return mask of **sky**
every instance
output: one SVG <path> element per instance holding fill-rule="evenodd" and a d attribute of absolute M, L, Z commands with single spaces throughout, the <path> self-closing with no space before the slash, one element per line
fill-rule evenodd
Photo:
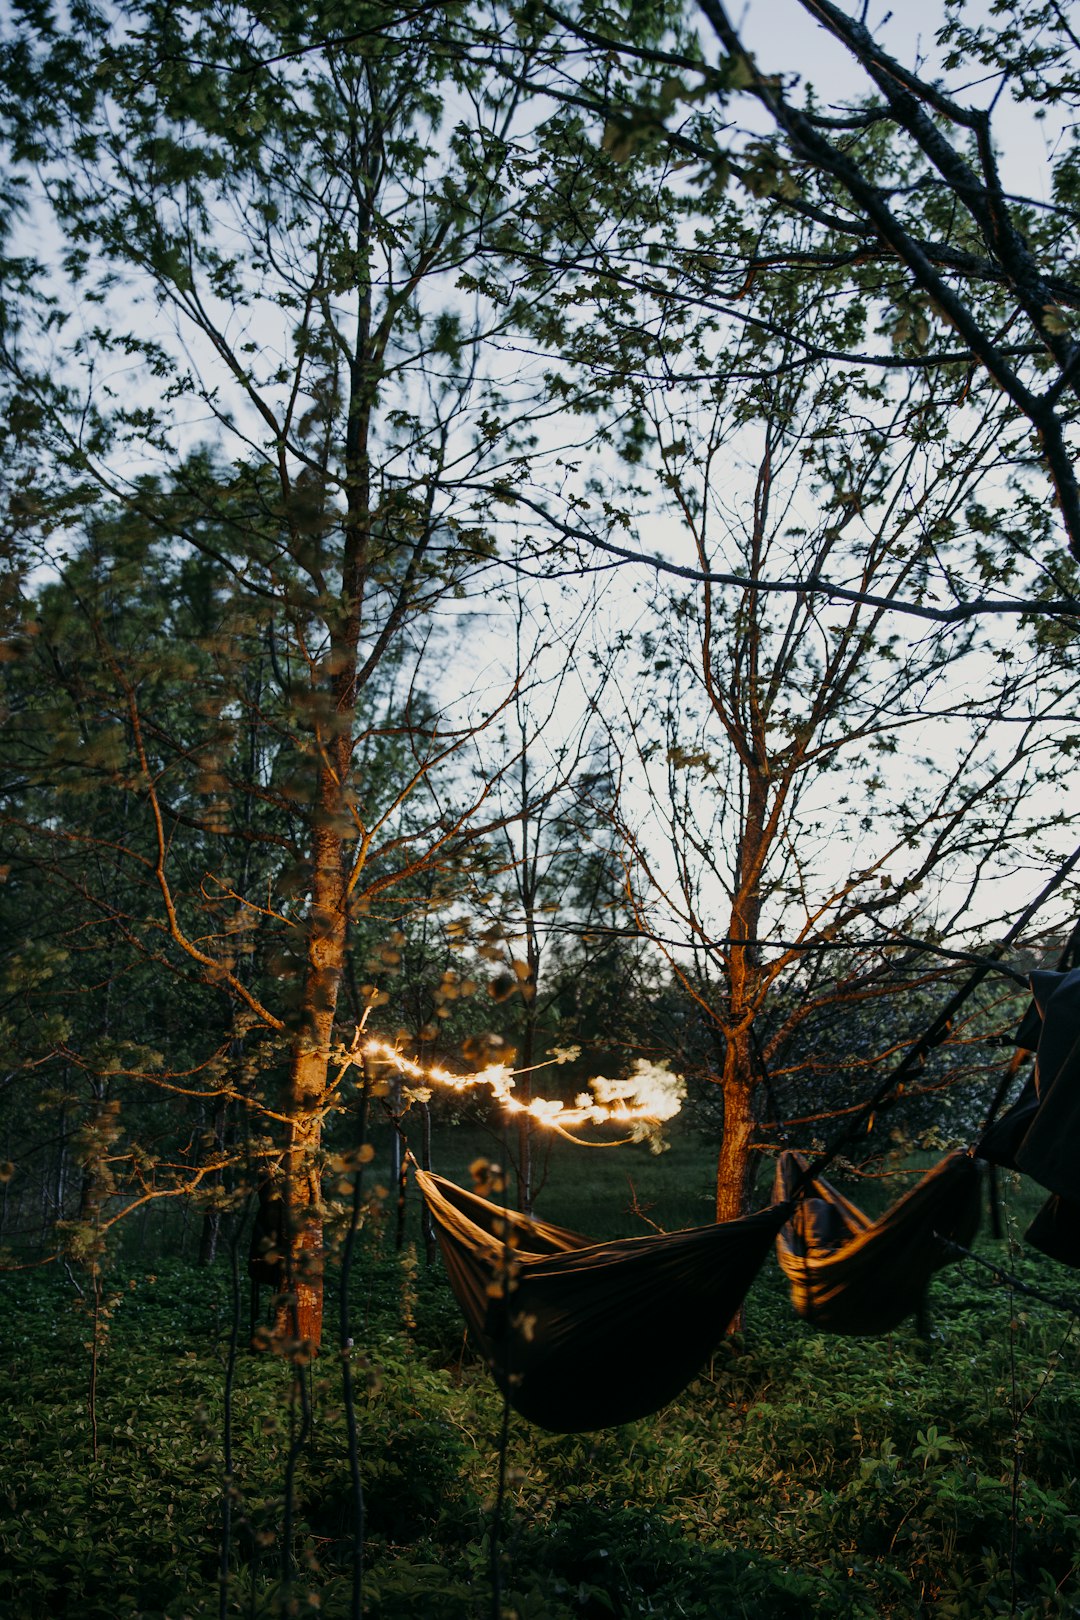
<path fill-rule="evenodd" d="M 828 102 L 864 93 L 867 80 L 843 45 L 795 0 L 734 0 L 728 11 L 765 72 L 795 73 Z M 994 110 L 994 122 L 1006 185 L 1047 201 L 1048 154 L 1061 138 L 1062 119 L 1049 110 L 1046 119 L 1035 121 L 1030 110 L 1017 108 L 1004 96 Z M 941 52 L 934 38 L 944 19 L 943 0 L 901 0 L 893 7 L 878 2 L 867 6 L 866 25 L 886 50 L 905 67 L 933 81 L 940 73 Z M 997 88 L 997 81 L 955 72 L 944 76 L 951 91 L 970 105 L 988 105 Z M 970 25 L 990 15 L 988 0 L 974 0 L 963 9 Z M 851 0 L 840 0 L 843 9 L 853 15 L 856 9 Z"/>
<path fill-rule="evenodd" d="M 843 102 L 866 93 L 866 79 L 841 45 L 809 17 L 797 0 L 750 0 L 740 15 L 737 4 L 732 5 L 733 16 L 744 24 L 744 35 L 765 71 L 799 75 L 814 84 L 823 102 Z M 867 16 L 872 30 L 905 65 L 933 73 L 934 34 L 942 19 L 942 6 L 927 0 L 909 0 L 889 16 L 881 5 Z M 1041 125 L 1003 103 L 998 112 L 1009 171 L 1026 191 L 1038 196 L 1046 175 L 1046 142 L 1057 138 L 1049 123 Z M 612 575 L 606 594 L 605 610 L 608 622 L 634 615 L 639 610 L 629 597 L 628 575 Z M 668 549 L 668 538 L 645 520 L 642 524 L 641 546 L 650 550 Z M 740 97 L 737 111 L 740 119 L 751 117 L 753 104 L 748 97 Z M 187 430 L 199 436 L 205 431 L 205 417 L 201 415 Z M 991 96 L 994 85 L 971 89 L 971 96 Z M 671 536 L 670 549 L 685 545 L 685 536 Z M 748 450 L 746 476 L 752 489 L 753 467 Z M 154 319 L 153 308 L 146 304 L 147 319 Z M 268 332 L 260 331 L 260 338 L 270 343 Z M 627 593 L 622 605 L 616 599 L 620 592 Z M 978 6 L 971 7 L 968 15 L 978 15 Z"/>

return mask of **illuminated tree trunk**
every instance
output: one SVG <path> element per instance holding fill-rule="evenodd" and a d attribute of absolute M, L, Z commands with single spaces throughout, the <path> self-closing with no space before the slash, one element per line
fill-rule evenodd
<path fill-rule="evenodd" d="M 353 801 L 352 765 L 358 693 L 364 682 L 358 663 L 371 525 L 369 445 L 372 400 L 382 349 L 371 342 L 370 220 L 357 235 L 357 263 L 361 270 L 360 296 L 349 381 L 349 400 L 344 436 L 347 512 L 341 535 L 341 587 L 327 620 L 329 633 L 328 686 L 320 695 L 329 700 L 316 723 L 315 740 L 319 761 L 312 831 L 313 868 L 307 956 L 300 1013 L 290 1073 L 288 1150 L 286 1156 L 287 1280 L 293 1296 L 295 1336 L 317 1350 L 321 1341 L 324 1273 L 320 1149 L 334 1023 L 346 959 L 348 880 L 344 830 Z M 408 602 L 407 585 L 377 638 L 364 672 L 375 666 Z"/>
<path fill-rule="evenodd" d="M 520 1099 L 525 1103 L 531 1100 L 531 1070 L 536 1060 L 537 979 L 539 966 L 539 948 L 534 917 L 535 894 L 526 912 L 527 950 L 526 958 L 529 974 L 522 986 L 523 1012 L 522 1047 L 519 1063 L 525 1072 L 518 1082 Z M 518 1208 L 527 1214 L 532 1214 L 534 1193 L 532 1123 L 529 1116 L 521 1116 L 518 1127 Z"/>
<path fill-rule="evenodd" d="M 761 913 L 761 872 L 770 834 L 768 826 L 768 774 L 748 759 L 746 811 L 739 851 L 736 888 L 729 926 L 730 939 L 745 942 L 731 946 L 728 961 L 729 992 L 721 1080 L 724 1103 L 723 1135 L 718 1160 L 716 1198 L 717 1221 L 736 1219 L 748 1212 L 753 1178 L 751 1148 L 754 1125 L 753 1094 L 758 1077 L 753 1059 L 752 1030 L 760 989 L 759 936 Z"/>
<path fill-rule="evenodd" d="M 754 1126 L 751 1085 L 738 1074 L 738 1061 L 733 1061 L 722 1083 L 724 1102 L 723 1135 L 718 1157 L 716 1199 L 716 1220 L 720 1222 L 737 1219 L 748 1211 L 753 1178 L 751 1145 Z"/>
<path fill-rule="evenodd" d="M 322 1206 L 320 1156 L 322 1109 L 326 1096 L 333 1026 L 345 957 L 345 887 L 342 861 L 343 841 L 335 823 L 339 806 L 340 790 L 329 769 L 320 771 L 319 822 L 315 830 L 315 863 L 308 949 L 299 1026 L 291 1066 L 289 1096 L 290 1125 L 286 1163 L 286 1201 L 289 1242 L 287 1273 L 295 1336 L 317 1348 L 321 1339 L 323 1304 Z"/>

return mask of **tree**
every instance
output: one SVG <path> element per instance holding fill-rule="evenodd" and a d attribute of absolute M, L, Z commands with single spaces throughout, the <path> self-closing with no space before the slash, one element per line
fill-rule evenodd
<path fill-rule="evenodd" d="M 155 706 L 152 648 L 123 649 L 92 603 L 83 616 L 111 696 L 103 709 L 117 743 L 110 778 L 140 827 L 121 848 L 152 888 L 158 952 L 229 999 L 241 1024 L 287 1043 L 284 1099 L 262 1104 L 284 1120 L 295 1338 L 318 1342 L 321 1310 L 320 1145 L 324 1118 L 337 1104 L 331 1057 L 351 929 L 396 927 L 423 872 L 451 872 L 481 823 L 491 781 L 433 783 L 497 707 L 426 696 L 420 668 L 454 654 L 435 613 L 493 565 L 493 544 L 459 489 L 496 472 L 527 429 L 528 385 L 492 374 L 486 356 L 520 318 L 516 303 L 456 293 L 453 278 L 513 199 L 500 144 L 520 108 L 520 92 L 486 80 L 458 50 L 469 20 L 359 12 L 349 41 L 333 45 L 330 13 L 282 14 L 194 5 L 178 11 L 134 6 L 122 18 L 86 7 L 66 22 L 20 11 L 4 51 L 9 135 L 25 218 L 50 219 L 58 263 L 20 266 L 0 355 L 9 390 L 44 457 L 19 494 L 19 546 L 73 584 L 64 536 L 79 550 L 102 502 L 114 532 L 135 524 L 143 534 L 143 566 L 171 574 L 181 556 L 202 576 L 207 609 L 201 648 L 215 668 L 203 724 L 179 737 Z M 233 944 L 254 928 L 268 932 L 265 961 L 280 981 L 252 985 Z M 265 858 L 241 883 L 236 855 L 252 836 Z M 247 719 L 263 739 L 246 763 L 235 746 Z M 206 841 L 180 859 L 180 827 Z M 245 818 L 262 812 L 274 825 L 253 832 Z"/>
<path fill-rule="evenodd" d="M 772 882 L 772 932 L 795 942 L 781 973 L 861 920 L 888 913 L 897 936 L 934 946 L 961 911 L 919 912 L 908 886 L 979 848 L 969 879 L 985 907 L 992 849 L 1042 827 L 1052 860 L 1061 802 L 1021 810 L 1041 771 L 1065 775 L 1073 742 L 1064 726 L 1077 598 L 1073 560 L 1061 548 L 1060 515 L 1045 503 L 1035 468 L 1050 471 L 1068 529 L 1072 474 L 1061 458 L 1072 411 L 1071 338 L 1054 330 L 1069 299 L 1066 214 L 1003 197 L 986 115 L 958 124 L 977 133 L 978 176 L 911 107 L 915 88 L 861 33 L 884 99 L 824 118 L 811 92 L 796 112 L 782 84 L 759 73 L 718 7 L 704 6 L 728 53 L 714 68 L 691 27 L 645 43 L 599 19 L 551 11 L 553 34 L 576 42 L 585 66 L 550 92 L 563 106 L 566 230 L 538 206 L 523 261 L 560 273 L 564 324 L 545 317 L 561 358 L 555 393 L 590 368 L 599 420 L 592 446 L 615 450 L 623 467 L 583 456 L 557 490 L 520 480 L 514 495 L 597 568 L 616 558 L 697 589 L 663 601 L 646 647 L 666 675 L 675 641 L 680 685 L 631 700 L 622 816 L 647 894 L 672 898 L 678 926 L 640 922 L 673 950 L 704 952 L 688 975 L 716 1037 L 714 1061 L 731 1067 L 732 1164 L 721 1168 L 722 1208 L 742 1207 L 750 1125 L 752 1003 L 769 975 L 754 958 Z M 841 877 L 799 872 L 812 838 L 805 811 L 834 759 L 858 770 L 877 805 L 901 784 L 887 766 L 898 732 L 950 711 L 967 733 L 951 778 L 920 758 L 929 797 L 898 829 L 888 890 L 880 889 L 880 853 Z M 635 792 L 651 765 L 674 863 L 641 835 Z M 781 124 L 789 145 L 729 121 L 744 94 L 761 99 Z M 967 665 L 972 699 L 944 703 L 937 693 Z M 583 170 L 611 206 L 605 213 L 576 203 Z M 1071 93 L 1056 46 L 1037 67 Z M 904 253 L 911 240 L 933 260 L 935 281 Z M 930 108 L 950 117 L 942 92 L 922 84 Z M 731 914 L 706 916 L 726 882 Z M 854 30 L 808 0 L 849 43 Z M 1058 192 L 1071 185 L 1071 159 L 1057 164 Z M 1015 303 L 1032 328 L 1014 342 Z M 696 771 L 713 777 L 697 795 L 686 785 Z M 717 730 L 698 729 L 697 698 Z M 793 927 L 782 927 L 782 902 L 795 907 Z M 858 751 L 877 748 L 885 770 Z M 950 636 L 920 640 L 936 624 Z"/>
<path fill-rule="evenodd" d="M 780 1075 L 788 1111 L 809 1112 L 792 1089 L 801 1076 L 816 1082 L 815 1055 L 799 1050 L 801 1030 L 930 983 L 942 970 L 933 948 L 967 930 L 975 945 L 990 932 L 993 884 L 1061 820 L 1056 787 L 1071 768 L 1070 713 L 1076 698 L 1076 677 L 1049 651 L 1014 663 L 1008 636 L 989 623 L 903 642 L 888 614 L 890 603 L 917 595 L 932 559 L 964 528 L 972 499 L 1008 452 L 1008 435 L 994 407 L 969 416 L 965 456 L 932 432 L 910 432 L 911 393 L 836 389 L 827 374 L 778 365 L 771 380 L 754 380 L 743 400 L 731 383 L 722 400 L 638 385 L 638 406 L 665 452 L 666 483 L 698 558 L 702 594 L 661 595 L 639 642 L 640 674 L 625 680 L 627 720 L 612 727 L 620 758 L 620 820 L 627 851 L 627 882 L 639 930 L 658 943 L 697 1011 L 701 1033 L 681 1046 L 679 1061 L 720 1084 L 724 1124 L 717 1173 L 717 1218 L 733 1219 L 749 1207 L 762 1092 L 770 1070 Z M 845 1054 L 847 1091 L 903 1037 L 889 1016 L 879 1044 Z M 749 588 L 721 593 L 711 582 L 717 572 L 752 580 L 769 575 L 804 587 L 778 599 Z M 824 574 L 854 580 L 864 600 L 830 607 L 806 582 Z M 757 458 L 753 486 L 743 498 L 723 476 L 749 440 Z"/>
<path fill-rule="evenodd" d="M 842 743 L 844 709 L 883 671 L 883 693 L 913 694 L 914 669 L 891 678 L 891 617 L 964 627 L 989 611 L 1016 614 L 1047 666 L 1070 633 L 1074 578 L 1031 477 L 1029 431 L 1037 416 L 1065 511 L 1070 491 L 1054 447 L 1067 427 L 1070 352 L 1018 283 L 1017 230 L 1055 289 L 1062 224 L 999 226 L 994 263 L 968 241 L 993 190 L 993 164 L 980 145 L 983 194 L 930 137 L 907 84 L 889 112 L 858 107 L 831 135 L 810 101 L 782 127 L 818 135 L 849 167 L 718 126 L 744 92 L 788 118 L 789 100 L 735 48 L 717 69 L 707 65 L 692 22 L 659 6 L 630 7 L 623 25 L 547 11 L 494 30 L 477 14 L 356 12 L 343 35 L 328 10 L 286 17 L 198 3 L 175 12 L 137 4 L 120 18 L 85 7 L 65 21 L 18 11 L 4 45 L 9 287 L 0 335 L 14 474 L 7 533 L 15 585 L 1 606 L 28 630 L 46 570 L 81 620 L 86 684 L 108 733 L 100 780 L 131 817 L 116 844 L 146 903 L 124 946 L 159 956 L 229 1007 L 214 1029 L 240 1063 L 240 1041 L 288 1048 L 283 1095 L 260 1094 L 264 1117 L 283 1125 L 298 1339 L 317 1338 L 321 1133 L 341 1094 L 329 1060 L 364 1009 L 361 985 L 349 1020 L 337 1016 L 353 949 L 387 967 L 411 913 L 448 905 L 487 831 L 535 821 L 530 803 L 493 807 L 492 783 L 522 762 L 523 741 L 469 780 L 457 762 L 506 697 L 470 704 L 460 603 L 494 577 L 501 524 L 526 546 L 520 565 L 570 571 L 642 558 L 645 526 L 660 527 L 649 565 L 701 587 L 700 695 L 747 776 L 736 870 L 752 872 L 780 757 L 753 713 L 764 658 L 776 658 L 777 687 L 820 679 L 833 694 L 807 723 L 838 726 L 823 752 L 790 737 L 779 751 L 810 778 Z M 747 525 L 729 560 L 713 545 L 717 502 L 695 467 L 748 464 L 775 513 L 776 456 L 804 457 L 814 508 L 783 528 Z M 160 673 L 131 621 L 73 593 L 96 544 L 115 590 L 125 556 L 147 607 L 153 572 L 174 583 L 187 566 L 199 611 L 150 615 L 197 650 Z M 935 343 L 953 305 L 931 301 L 879 217 L 881 202 L 974 302 L 966 346 Z M 1007 316 L 1010 288 L 1051 345 L 979 344 Z M 963 630 L 951 647 L 918 647 L 920 680 L 939 679 L 978 639 Z M 1064 368 L 1046 420 L 1027 409 L 1043 364 Z M 727 637 L 737 689 L 724 690 L 715 655 Z M 934 483 L 943 484 L 901 521 L 894 503 Z M 969 214 L 941 205 L 947 170 Z M 814 632 L 830 649 L 812 669 L 803 635 Z M 772 596 L 797 602 L 786 622 L 770 617 Z M 538 893 L 535 870 L 518 898 L 531 915 Z M 738 903 L 740 928 L 759 903 L 750 889 Z M 202 713 L 181 688 L 207 683 Z M 688 753 L 676 723 L 662 746 Z M 85 836 L 109 841 L 108 812 Z M 698 607 L 675 602 L 684 630 Z M 31 791 L 48 797 L 43 763 Z"/>
<path fill-rule="evenodd" d="M 825 216 L 826 229 L 861 245 L 882 268 L 903 267 L 909 320 L 898 341 L 932 353 L 942 336 L 953 335 L 962 349 L 949 363 L 977 368 L 1031 427 L 1036 453 L 1049 473 L 1073 558 L 1080 559 L 1080 493 L 1067 431 L 1076 414 L 1079 354 L 1068 311 L 1077 309 L 1080 293 L 1069 267 L 1077 148 L 1067 140 L 1049 163 L 1053 201 L 1041 208 L 1033 197 L 1012 197 L 1003 179 L 992 119 L 1004 92 L 1016 103 L 1073 105 L 1077 87 L 1077 40 L 1057 4 L 1008 5 L 991 20 L 971 27 L 958 6 L 948 7 L 939 36 L 946 69 L 985 67 L 994 85 L 984 103 L 960 101 L 936 83 L 907 70 L 879 45 L 861 19 L 850 17 L 830 0 L 799 0 L 806 10 L 846 47 L 867 77 L 872 103 L 837 117 L 824 117 L 812 106 L 796 107 L 780 82 L 758 71 L 719 0 L 702 0 L 702 9 L 738 74 L 742 86 L 767 110 L 788 150 L 778 162 L 778 193 L 801 219 Z M 859 151 L 858 133 L 867 129 L 891 149 L 893 175 L 875 173 Z M 823 193 L 812 201 L 779 180 L 789 161 L 797 172 L 815 178 Z"/>
<path fill-rule="evenodd" d="M 804 11 L 838 40 L 864 74 L 864 92 L 828 88 L 834 111 L 822 112 L 820 86 L 801 89 L 796 64 L 758 65 L 720 0 L 701 0 L 702 31 L 673 32 L 661 50 L 601 22 L 558 12 L 551 23 L 592 54 L 592 68 L 565 97 L 589 119 L 611 156 L 628 169 L 643 163 L 668 176 L 676 166 L 690 172 L 675 192 L 681 218 L 692 194 L 703 217 L 732 217 L 724 196 L 737 186 L 740 211 L 773 223 L 759 239 L 737 230 L 732 246 L 684 238 L 677 256 L 688 273 L 682 288 L 664 288 L 664 276 L 677 257 L 673 241 L 649 243 L 639 284 L 649 293 L 695 304 L 768 340 L 787 335 L 806 361 L 828 361 L 846 375 L 910 376 L 931 407 L 949 400 L 962 437 L 965 405 L 980 390 L 994 394 L 1019 433 L 1012 508 L 1024 520 L 995 534 L 972 575 L 944 574 L 937 611 L 959 622 L 973 613 L 1027 610 L 1073 621 L 1078 613 L 1074 566 L 1080 551 L 1080 508 L 1070 435 L 1077 404 L 1077 351 L 1072 318 L 1080 293 L 1071 269 L 1077 159 L 1071 111 L 1077 94 L 1077 39 L 1056 0 L 1017 0 L 972 23 L 959 4 L 947 6 L 938 35 L 940 78 L 910 70 L 890 55 L 865 24 L 828 0 L 797 0 Z M 1049 115 L 1060 123 L 1060 139 L 1025 153 L 1025 168 L 1043 161 L 1042 175 L 1021 195 L 1006 180 L 994 121 L 1011 104 L 1035 124 Z M 815 297 L 826 289 L 847 310 L 847 324 L 824 349 L 812 333 Z M 772 286 L 785 273 L 803 290 L 780 327 L 756 306 L 757 290 Z M 608 273 L 615 289 L 629 285 L 628 265 L 615 255 Z M 763 134 L 757 109 L 742 123 L 737 115 L 749 100 L 774 126 Z M 1049 508 L 1035 470 L 1049 478 L 1055 503 Z M 710 36 L 724 53 L 715 64 L 708 60 Z M 950 74 L 966 88 L 949 93 Z"/>

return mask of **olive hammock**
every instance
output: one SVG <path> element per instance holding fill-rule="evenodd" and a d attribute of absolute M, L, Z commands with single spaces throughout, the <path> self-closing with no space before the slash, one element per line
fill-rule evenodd
<path fill-rule="evenodd" d="M 451 1287 L 499 1387 L 519 1414 L 549 1431 L 570 1432 L 608 1427 L 647 1415 L 673 1399 L 694 1378 L 724 1334 L 774 1243 L 798 1313 L 823 1331 L 865 1335 L 887 1332 L 921 1309 L 929 1277 L 951 1258 L 942 1239 L 969 1244 L 978 1223 L 980 1199 L 980 1168 L 967 1154 L 951 1154 L 878 1221 L 871 1221 L 827 1182 L 816 1178 L 800 1193 L 806 1165 L 798 1154 L 782 1154 L 771 1207 L 739 1220 L 667 1234 L 603 1242 L 512 1212 L 417 1167 L 416 1180 L 432 1217 Z"/>
<path fill-rule="evenodd" d="M 826 1165 L 948 1033 L 954 1014 L 1080 859 L 1079 847 L 941 1011 L 836 1141 L 811 1164 L 790 1153 L 781 1156 L 772 1206 L 739 1220 L 679 1232 L 603 1243 L 502 1208 L 414 1165 L 457 1300 L 509 1405 L 527 1419 L 553 1432 L 579 1432 L 617 1425 L 652 1413 L 677 1395 L 697 1374 L 732 1320 L 774 1242 L 791 1285 L 797 1311 L 828 1332 L 885 1333 L 921 1307 L 929 1279 L 950 1257 L 949 1242 L 967 1246 L 978 1227 L 981 1167 L 969 1154 L 952 1153 L 879 1219 L 871 1221 L 821 1177 Z M 1063 1024 L 1052 1023 L 1070 1053 L 1072 1081 L 1055 1096 L 1046 1121 L 1080 1136 L 1080 1052 Z M 1069 1164 L 1067 1150 L 1053 1140 L 1040 1144 L 1040 1166 Z M 1076 973 L 1076 998 L 1080 1014 L 1080 975 Z"/>
<path fill-rule="evenodd" d="M 779 1205 L 735 1221 L 667 1234 L 597 1243 L 594 1239 L 506 1210 L 435 1175 L 416 1169 L 416 1179 L 432 1217 L 451 1286 L 499 1387 L 518 1414 L 554 1432 L 578 1432 L 617 1425 L 650 1414 L 675 1397 L 694 1378 L 724 1334 L 791 1209 Z"/>
<path fill-rule="evenodd" d="M 969 1246 L 977 1228 L 981 1205 L 981 1171 L 975 1159 L 958 1151 L 947 1156 L 878 1219 L 873 1221 L 826 1180 L 814 1177 L 776 1239 L 777 1259 L 790 1285 L 792 1305 L 798 1315 L 821 1331 L 851 1335 L 888 1333 L 913 1313 L 921 1318 L 930 1277 L 951 1259 L 948 1242 Z M 778 1158 L 773 1199 L 788 1204 L 807 1172 L 807 1160 L 788 1150 Z"/>

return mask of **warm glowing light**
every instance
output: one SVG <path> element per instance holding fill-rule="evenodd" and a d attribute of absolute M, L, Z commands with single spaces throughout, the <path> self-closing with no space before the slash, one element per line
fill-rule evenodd
<path fill-rule="evenodd" d="M 532 1098 L 526 1101 L 515 1095 L 515 1073 L 507 1065 L 495 1064 L 471 1074 L 456 1074 L 437 1065 L 422 1065 L 404 1055 L 389 1043 L 373 1038 L 364 1042 L 353 1055 L 389 1065 L 424 1088 L 436 1087 L 461 1093 L 480 1087 L 488 1088 L 494 1101 L 514 1116 L 527 1115 L 543 1127 L 554 1130 L 583 1146 L 610 1146 L 619 1144 L 587 1142 L 571 1133 L 576 1128 L 614 1123 L 630 1129 L 623 1141 L 646 1141 L 658 1147 L 660 1127 L 678 1113 L 685 1095 L 685 1080 L 664 1066 L 637 1059 L 630 1076 L 615 1081 L 599 1075 L 588 1082 L 589 1091 L 579 1094 L 572 1105 L 555 1099 Z"/>

